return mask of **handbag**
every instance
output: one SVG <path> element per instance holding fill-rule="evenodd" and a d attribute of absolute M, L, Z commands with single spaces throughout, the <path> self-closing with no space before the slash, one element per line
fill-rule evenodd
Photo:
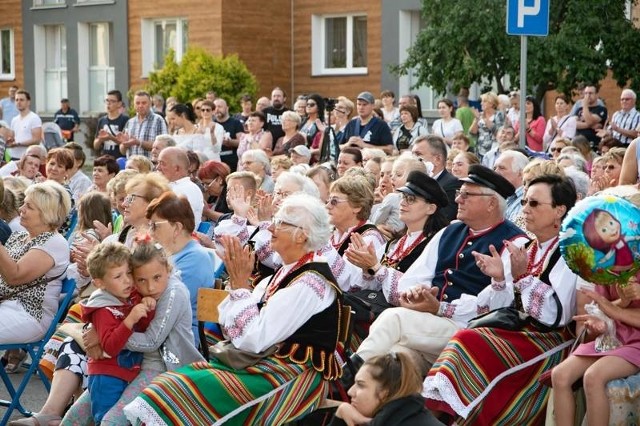
<path fill-rule="evenodd" d="M 209 346 L 209 351 L 210 357 L 214 357 L 225 365 L 234 369 L 244 369 L 254 365 L 263 359 L 274 354 L 278 347 L 274 345 L 259 353 L 241 350 L 235 347 L 232 342 L 228 340 L 217 342 L 215 345 Z"/>
<path fill-rule="evenodd" d="M 345 305 L 349 305 L 355 313 L 354 318 L 355 321 L 373 322 L 384 310 L 390 307 L 393 307 L 386 299 L 382 291 L 365 290 L 359 290 L 359 291 L 343 294 Z"/>
<path fill-rule="evenodd" d="M 513 306 L 499 308 L 475 318 L 468 323 L 468 328 L 478 328 L 482 327 L 502 329 L 512 331 L 519 331 L 528 325 L 532 326 L 541 332 L 550 332 L 556 329 L 559 325 L 562 318 L 563 310 L 562 305 L 557 295 L 554 291 L 552 295 L 556 303 L 557 307 L 557 314 L 554 323 L 550 326 L 539 321 L 527 314 L 522 312 Z"/>

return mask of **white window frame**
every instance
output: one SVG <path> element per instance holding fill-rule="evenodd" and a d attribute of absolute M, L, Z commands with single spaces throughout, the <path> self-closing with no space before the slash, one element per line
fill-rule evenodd
<path fill-rule="evenodd" d="M 363 17 L 367 18 L 367 36 L 369 33 L 369 26 L 368 15 L 365 13 L 352 13 L 348 14 L 312 15 L 312 32 L 311 36 L 312 44 L 312 75 L 316 76 L 339 75 L 363 75 L 368 73 L 368 67 L 353 67 L 353 54 L 354 18 L 358 18 Z M 346 65 L 344 68 L 327 68 L 325 62 L 326 40 L 326 24 L 328 19 L 333 19 L 336 18 L 347 18 Z M 367 39 L 367 66 L 369 55 L 369 44 Z"/>
<path fill-rule="evenodd" d="M 35 93 L 41 94 L 36 101 L 36 112 L 45 114 L 54 113 L 59 107 L 59 99 L 68 96 L 68 65 L 65 58 L 65 66 L 60 66 L 57 68 L 47 68 L 46 57 L 47 54 L 46 27 L 61 27 L 65 29 L 65 35 L 64 39 L 65 47 L 65 55 L 69 46 L 66 42 L 66 28 L 62 25 L 34 25 L 34 49 L 35 81 Z M 48 94 L 46 85 L 47 75 L 50 72 L 59 73 L 60 85 L 59 89 L 55 96 Z"/>
<path fill-rule="evenodd" d="M 9 28 L 0 28 L 0 35 L 6 31 L 8 31 L 10 40 L 9 45 L 10 53 L 9 57 L 10 65 L 10 73 L 2 73 L 2 64 L 0 63 L 0 80 L 15 80 L 15 46 L 14 33 L 13 29 Z M 0 62 L 3 56 L 5 52 L 2 51 L 2 46 L 0 43 Z"/>
<path fill-rule="evenodd" d="M 87 54 L 78 56 L 78 63 L 79 79 L 78 83 L 79 93 L 79 110 L 82 114 L 89 115 L 95 113 L 101 113 L 104 109 L 104 105 L 103 101 L 108 91 L 115 88 L 115 69 L 111 55 L 112 49 L 111 45 L 113 28 L 112 23 L 107 21 L 96 21 L 98 22 L 78 23 L 78 52 L 87 52 Z M 108 65 L 91 65 L 91 27 L 97 25 L 106 25 L 108 33 L 107 37 L 108 41 L 107 49 Z M 92 74 L 99 74 L 103 74 L 103 80 L 105 84 L 105 90 L 101 93 L 92 93 Z M 99 105 L 91 106 L 92 96 L 94 101 L 100 99 Z"/>
<path fill-rule="evenodd" d="M 33 8 L 40 8 L 57 7 L 66 6 L 66 0 L 55 0 L 47 2 L 47 0 L 33 0 Z"/>
<path fill-rule="evenodd" d="M 141 23 L 142 29 L 141 33 L 142 37 L 142 77 L 147 78 L 150 72 L 156 70 L 155 53 L 156 49 L 155 26 L 158 24 L 165 25 L 171 23 L 176 24 L 176 46 L 172 46 L 175 52 L 175 60 L 179 63 L 186 52 L 188 42 L 183 45 L 182 40 L 185 40 L 188 34 L 184 34 L 185 25 L 188 25 L 188 19 L 180 17 L 170 17 L 172 18 L 143 19 Z"/>

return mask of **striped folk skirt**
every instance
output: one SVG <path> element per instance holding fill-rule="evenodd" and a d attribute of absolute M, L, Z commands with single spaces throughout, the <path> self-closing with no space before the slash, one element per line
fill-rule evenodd
<path fill-rule="evenodd" d="M 272 356 L 262 360 L 254 366 L 241 370 L 235 370 L 220 363 L 215 359 L 209 363 L 199 362 L 159 376 L 135 400 L 125 407 L 125 413 L 131 424 L 162 425 L 188 424 L 195 425 L 211 425 L 215 424 L 238 425 L 278 425 L 303 417 L 316 409 L 328 388 L 320 373 L 309 364 L 301 365 L 285 362 Z"/>
<path fill-rule="evenodd" d="M 427 406 L 433 410 L 443 411 L 458 417 L 457 425 L 538 425 L 544 422 L 549 388 L 539 383 L 538 378 L 542 373 L 560 363 L 568 354 L 573 340 L 568 328 L 544 334 L 529 327 L 522 331 L 511 331 L 491 328 L 461 329 L 451 339 L 429 372 L 424 382 L 423 394 L 427 399 Z"/>

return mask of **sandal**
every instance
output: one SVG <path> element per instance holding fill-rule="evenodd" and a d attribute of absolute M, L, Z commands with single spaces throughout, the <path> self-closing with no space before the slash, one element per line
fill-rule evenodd
<path fill-rule="evenodd" d="M 27 352 L 20 349 L 16 350 L 9 350 L 5 355 L 7 362 L 5 367 L 5 371 L 10 374 L 16 373 L 20 368 L 27 358 Z"/>
<path fill-rule="evenodd" d="M 49 426 L 50 422 L 58 422 L 59 425 L 62 420 L 61 416 L 50 414 L 46 414 L 34 413 L 31 417 L 24 418 L 19 420 L 15 420 L 8 423 L 8 425 L 13 426 Z"/>

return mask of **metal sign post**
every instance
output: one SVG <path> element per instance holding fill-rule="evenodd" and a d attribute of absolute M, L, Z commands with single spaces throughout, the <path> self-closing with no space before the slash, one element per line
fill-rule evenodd
<path fill-rule="evenodd" d="M 527 90 L 526 78 L 527 72 L 527 36 L 547 36 L 549 27 L 549 4 L 550 0 L 507 0 L 506 31 L 507 35 L 521 35 L 520 68 L 520 117 L 519 146 L 524 149 L 526 144 L 526 122 L 525 101 Z"/>

